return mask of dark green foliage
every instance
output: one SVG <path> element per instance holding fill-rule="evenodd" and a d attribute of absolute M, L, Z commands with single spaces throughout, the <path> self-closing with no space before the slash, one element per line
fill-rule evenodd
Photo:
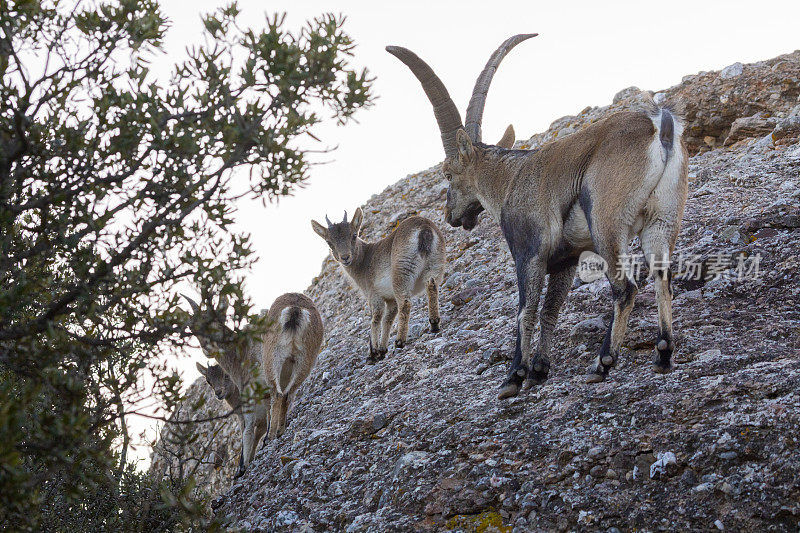
<path fill-rule="evenodd" d="M 241 288 L 242 272 L 255 260 L 247 236 L 232 232 L 234 198 L 245 194 L 269 199 L 288 194 L 308 177 L 309 161 L 297 141 L 325 117 L 343 123 L 371 100 L 369 77 L 347 65 L 354 47 L 338 16 L 326 15 L 293 32 L 284 29 L 282 16 L 269 17 L 263 30 L 242 29 L 235 4 L 204 18 L 204 44 L 190 49 L 168 80 L 156 79 L 148 69 L 168 26 L 155 0 L 118 0 L 102 2 L 0 1 L 0 524 L 11 529 L 157 531 L 196 520 L 202 506 L 193 501 L 191 479 L 160 487 L 127 465 L 128 434 L 125 421 L 145 401 L 159 400 L 167 413 L 180 398 L 181 382 L 165 368 L 163 354 L 178 353 L 190 337 L 176 290 L 203 286 L 229 298 L 237 325 L 253 319 Z"/>

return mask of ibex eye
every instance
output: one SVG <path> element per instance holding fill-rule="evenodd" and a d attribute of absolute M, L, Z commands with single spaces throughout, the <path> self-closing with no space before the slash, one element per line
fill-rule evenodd
<path fill-rule="evenodd" d="M 450 173 L 446 173 L 445 176 L 445 178 L 449 181 L 453 180 L 452 179 L 452 175 Z"/>

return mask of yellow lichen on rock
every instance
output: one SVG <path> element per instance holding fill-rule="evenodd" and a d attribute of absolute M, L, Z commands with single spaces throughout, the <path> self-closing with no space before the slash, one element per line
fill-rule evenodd
<path fill-rule="evenodd" d="M 512 528 L 503 524 L 502 516 L 496 510 L 490 510 L 474 515 L 456 515 L 447 520 L 445 527 L 448 529 L 460 529 L 468 533 L 510 533 Z"/>

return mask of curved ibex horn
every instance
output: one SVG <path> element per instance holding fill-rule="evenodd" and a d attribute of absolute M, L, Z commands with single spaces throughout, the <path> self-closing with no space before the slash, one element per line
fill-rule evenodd
<path fill-rule="evenodd" d="M 429 100 L 433 106 L 434 112 L 440 131 L 444 149 L 447 157 L 455 156 L 458 152 L 456 141 L 456 133 L 462 126 L 461 118 L 459 112 L 442 81 L 426 63 L 415 54 L 406 48 L 394 46 L 387 46 L 386 51 L 395 56 L 407 66 L 420 82 Z"/>
<path fill-rule="evenodd" d="M 188 302 L 194 313 L 198 313 L 200 312 L 200 308 L 197 302 L 192 299 L 184 294 L 180 295 Z"/>
<path fill-rule="evenodd" d="M 348 218 L 346 210 L 344 212 L 343 222 L 347 222 L 348 220 Z"/>
<path fill-rule="evenodd" d="M 477 79 L 466 113 L 465 129 L 473 142 L 480 142 L 482 135 L 481 129 L 482 117 L 489 88 L 494 75 L 499 65 L 504 58 L 515 46 L 524 41 L 538 35 L 536 32 L 531 34 L 519 34 L 511 37 L 502 43 L 492 55 Z"/>
<path fill-rule="evenodd" d="M 326 223 L 327 223 L 329 227 L 333 225 L 329 218 L 328 217 L 327 213 L 325 216 Z"/>

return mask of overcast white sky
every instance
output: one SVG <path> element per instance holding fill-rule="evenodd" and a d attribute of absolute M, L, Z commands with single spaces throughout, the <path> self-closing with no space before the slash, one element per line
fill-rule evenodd
<path fill-rule="evenodd" d="M 307 19 L 329 11 L 348 15 L 346 29 L 358 43 L 354 65 L 367 66 L 376 77 L 375 92 L 379 97 L 373 108 L 357 114 L 358 125 L 320 127 L 317 134 L 329 145 L 338 145 L 330 164 L 316 167 L 307 188 L 275 205 L 262 206 L 260 202 L 244 202 L 237 216 L 241 229 L 250 232 L 260 260 L 248 278 L 248 290 L 259 308 L 267 307 L 282 292 L 304 290 L 318 272 L 328 247 L 310 230 L 310 218 L 340 217 L 400 178 L 433 165 L 444 157 L 431 107 L 417 81 L 403 64 L 383 50 L 389 43 L 408 47 L 429 63 L 446 84 L 463 117 L 474 81 L 492 51 L 512 34 L 536 32 L 540 35 L 519 45 L 504 60 L 490 90 L 484 116 L 484 137 L 487 142 L 497 141 L 508 123 L 513 123 L 520 139 L 543 130 L 557 117 L 576 113 L 588 105 L 607 105 L 618 90 L 632 85 L 656 91 L 678 83 L 685 74 L 720 69 L 736 61 L 747 62 L 765 59 L 800 48 L 800 1 L 776 0 L 768 2 L 707 0 L 656 2 L 628 1 L 435 1 L 406 0 L 402 2 L 287 0 L 272 1 L 241 0 L 242 20 L 252 26 L 263 26 L 264 13 L 288 12 L 288 27 L 295 28 Z M 167 57 L 156 64 L 171 64 L 184 56 L 186 45 L 200 42 L 201 28 L 200 14 L 224 5 L 221 0 L 164 0 L 163 7 L 173 24 L 165 43 Z M 190 360 L 179 362 L 189 380 L 199 375 Z M 292 259 L 275 260 L 278 255 Z"/>

